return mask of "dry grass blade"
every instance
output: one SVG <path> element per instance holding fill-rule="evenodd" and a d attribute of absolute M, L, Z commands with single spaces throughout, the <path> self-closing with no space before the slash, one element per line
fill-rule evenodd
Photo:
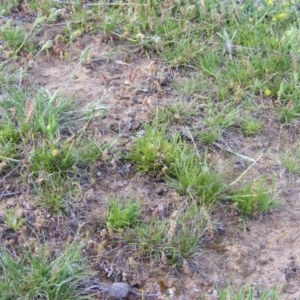
<path fill-rule="evenodd" d="M 267 144 L 267 148 L 266 146 L 257 157 L 247 169 L 239 176 L 234 181 L 229 184 L 229 186 L 232 186 L 239 182 L 255 165 L 263 156 L 265 153 L 269 148 L 271 144 L 270 142 L 268 146 Z"/>
<path fill-rule="evenodd" d="M 33 116 L 34 110 L 34 103 L 31 99 L 27 99 L 25 105 L 25 124 L 29 124 Z"/>

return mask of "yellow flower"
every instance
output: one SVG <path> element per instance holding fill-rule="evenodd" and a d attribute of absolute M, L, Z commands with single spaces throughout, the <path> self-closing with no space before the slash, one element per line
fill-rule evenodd
<path fill-rule="evenodd" d="M 57 149 L 53 149 L 51 153 L 53 157 L 54 155 L 54 157 L 58 156 L 59 152 Z"/>
<path fill-rule="evenodd" d="M 286 20 L 289 16 L 288 13 L 284 12 L 280 13 L 277 15 L 277 20 L 280 21 Z"/>
<path fill-rule="evenodd" d="M 268 89 L 267 88 L 264 92 L 265 96 L 270 96 L 271 95 L 271 91 Z"/>
<path fill-rule="evenodd" d="M 267 3 L 268 6 L 273 6 L 274 2 L 273 4 L 273 0 L 268 0 Z"/>

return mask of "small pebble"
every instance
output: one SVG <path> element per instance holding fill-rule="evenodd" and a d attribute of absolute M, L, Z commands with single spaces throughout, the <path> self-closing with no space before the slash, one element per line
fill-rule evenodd
<path fill-rule="evenodd" d="M 289 283 L 288 283 L 283 287 L 283 291 L 286 293 L 291 294 L 295 294 L 293 293 L 297 292 L 298 288 L 297 286 Z"/>
<path fill-rule="evenodd" d="M 156 188 L 156 194 L 160 196 L 164 195 L 166 191 L 163 189 L 162 188 L 158 188 L 157 190 Z"/>
<path fill-rule="evenodd" d="M 266 259 L 260 259 L 259 262 L 259 264 L 264 265 L 268 264 L 268 260 Z"/>
<path fill-rule="evenodd" d="M 296 214 L 293 215 L 290 217 L 291 221 L 298 221 L 300 217 L 299 215 L 294 215 Z"/>
<path fill-rule="evenodd" d="M 127 297 L 131 291 L 131 290 L 130 286 L 126 283 L 122 282 L 115 282 L 117 283 L 113 283 L 109 288 L 109 299 L 119 300 Z"/>

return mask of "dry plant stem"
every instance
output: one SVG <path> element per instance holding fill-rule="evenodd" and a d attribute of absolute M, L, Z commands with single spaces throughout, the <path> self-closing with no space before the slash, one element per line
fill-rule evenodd
<path fill-rule="evenodd" d="M 91 49 L 92 51 L 93 44 L 90 44 L 82 51 L 81 56 L 79 61 L 75 66 L 70 76 L 68 81 L 67 82 L 64 87 L 64 92 L 67 92 L 69 89 L 71 84 L 75 77 L 76 73 L 77 73 L 84 62 L 88 57 L 90 53 Z"/>
<path fill-rule="evenodd" d="M 16 162 L 20 162 L 20 160 L 14 159 L 7 157 L 3 157 L 5 156 L 0 155 L 0 159 L 5 160 Z"/>
<path fill-rule="evenodd" d="M 4 193 L 4 191 L 1 195 L 0 193 L 0 200 L 4 198 L 11 197 L 16 195 L 20 195 L 22 193 L 20 192 L 8 192 Z"/>
<path fill-rule="evenodd" d="M 216 142 L 215 142 L 212 144 L 219 148 L 226 151 L 231 154 L 235 155 L 241 158 L 252 162 L 256 162 L 256 159 L 253 158 L 245 155 L 243 154 L 241 154 L 230 149 L 222 146 L 222 145 Z"/>
<path fill-rule="evenodd" d="M 255 160 L 241 175 L 235 180 L 228 185 L 231 186 L 235 184 L 241 180 L 254 166 L 262 157 L 270 146 L 270 143 L 258 156 Z"/>
<path fill-rule="evenodd" d="M 257 161 L 253 158 L 239 153 L 235 152 L 232 150 L 228 148 L 223 147 L 222 145 L 216 142 L 212 143 L 219 148 L 224 150 L 241 158 L 250 161 L 254 162 Z M 189 140 L 190 138 L 196 151 L 197 149 L 197 147 L 195 143 L 194 139 L 188 127 L 185 128 L 185 129 L 187 133 Z M 197 150 L 197 152 L 199 157 L 199 154 Z"/>
<path fill-rule="evenodd" d="M 187 133 L 188 133 L 188 137 L 192 140 L 193 145 L 197 153 L 198 158 L 200 159 L 200 155 L 195 142 L 193 137 L 188 127 L 185 128 Z"/>
<path fill-rule="evenodd" d="M 11 171 L 7 173 L 3 176 L 2 177 L 0 181 L 0 183 L 4 182 L 6 179 L 18 169 L 18 166 L 12 169 L 11 170 Z"/>

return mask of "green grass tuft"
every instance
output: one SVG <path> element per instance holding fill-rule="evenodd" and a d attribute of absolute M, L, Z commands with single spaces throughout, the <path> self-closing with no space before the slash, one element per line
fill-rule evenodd
<path fill-rule="evenodd" d="M 139 220 L 138 219 L 140 215 L 141 211 L 141 202 L 133 199 L 123 199 L 125 200 L 117 199 L 111 199 L 108 204 L 108 211 L 106 217 L 106 221 L 109 227 L 115 229 L 127 228 L 137 224 Z"/>
<path fill-rule="evenodd" d="M 260 180 L 250 182 L 245 184 L 238 187 L 233 186 L 231 189 L 229 199 L 238 205 L 237 206 L 241 213 L 250 216 L 255 216 L 261 212 L 266 212 L 273 208 L 277 206 L 278 203 L 274 197 L 274 190 L 269 190 L 267 186 L 267 181 L 263 178 L 258 179 Z"/>
<path fill-rule="evenodd" d="M 25 249 L 17 256 L 11 253 L 6 249 L 2 247 L 0 254 L 0 279 L 1 299 L 36 299 L 41 298 L 55 300 L 67 299 L 71 300 L 76 299 L 92 299 L 89 297 L 80 295 L 79 284 L 82 280 L 89 276 L 88 265 L 81 255 L 83 244 L 73 244 L 53 258 L 44 248 L 41 248 L 38 253 L 32 253 L 30 249 Z"/>
<path fill-rule="evenodd" d="M 138 170 L 146 173 L 150 173 L 156 176 L 165 178 L 180 194 L 195 195 L 204 203 L 210 203 L 216 200 L 216 199 L 223 190 L 223 186 L 218 175 L 213 172 L 206 163 L 205 159 L 190 145 L 176 134 L 169 137 L 165 129 L 160 129 L 156 126 L 148 126 L 143 136 L 137 140 L 135 147 L 127 158 L 137 163 Z"/>
<path fill-rule="evenodd" d="M 259 299 L 264 300 L 276 300 L 280 298 L 280 297 L 279 293 L 275 290 L 265 290 L 261 291 L 254 287 L 250 286 L 245 286 L 238 289 L 239 290 L 235 290 L 230 286 L 225 289 L 219 292 L 219 299 L 222 300 L 252 300 L 257 299 L 257 294 L 259 294 Z"/>
<path fill-rule="evenodd" d="M 3 149 L 0 158 L 0 162 L 5 163 L 5 171 L 14 170 L 17 164 L 23 170 L 22 175 L 26 183 L 30 182 L 31 191 L 37 191 L 36 198 L 38 203 L 52 209 L 56 212 L 68 206 L 73 197 L 74 191 L 76 194 L 76 185 L 73 178 L 78 177 L 79 181 L 87 175 L 89 170 L 97 160 L 101 158 L 102 152 L 110 145 L 100 144 L 92 141 L 87 138 L 86 130 L 91 122 L 101 116 L 102 107 L 97 104 L 91 106 L 83 110 L 75 110 L 76 103 L 72 101 L 42 89 L 35 93 L 14 88 L 8 87 L 0 104 L 3 111 L 3 120 L 0 126 L 0 143 Z"/>

